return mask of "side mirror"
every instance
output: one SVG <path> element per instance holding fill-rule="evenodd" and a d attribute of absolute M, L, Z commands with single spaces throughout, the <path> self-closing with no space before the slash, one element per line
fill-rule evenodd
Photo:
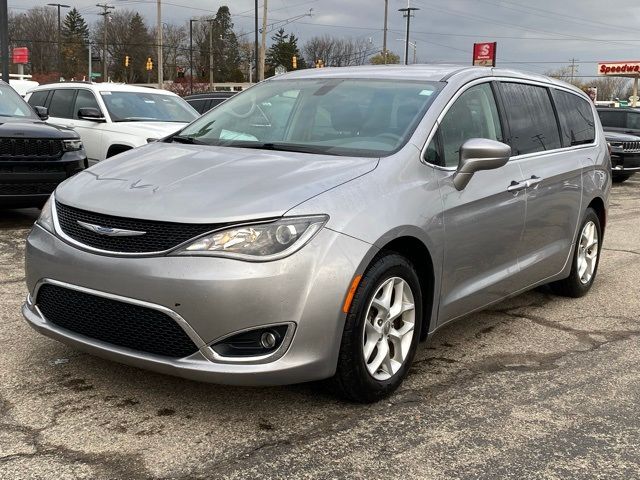
<path fill-rule="evenodd" d="M 81 119 L 99 122 L 106 121 L 99 109 L 91 107 L 85 107 L 78 110 L 78 118 Z"/>
<path fill-rule="evenodd" d="M 476 171 L 495 169 L 504 166 L 508 161 L 511 156 L 511 147 L 503 143 L 492 140 L 480 138 L 474 138 L 466 141 L 460 148 L 460 158 L 459 165 L 453 176 L 453 184 L 457 190 L 464 190 Z"/>
<path fill-rule="evenodd" d="M 41 120 L 46 121 L 49 117 L 47 108 L 42 106 L 35 106 L 33 107 L 36 113 Z"/>

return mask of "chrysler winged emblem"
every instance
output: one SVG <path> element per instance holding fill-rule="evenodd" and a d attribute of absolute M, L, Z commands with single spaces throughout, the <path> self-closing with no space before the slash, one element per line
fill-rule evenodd
<path fill-rule="evenodd" d="M 77 220 L 77 223 L 84 228 L 98 234 L 107 236 L 118 237 L 122 237 L 141 236 L 147 233 L 143 231 L 138 231 L 121 229 L 101 226 Z"/>

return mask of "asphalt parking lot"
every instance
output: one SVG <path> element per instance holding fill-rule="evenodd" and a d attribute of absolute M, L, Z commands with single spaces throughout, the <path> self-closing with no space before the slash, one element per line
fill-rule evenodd
<path fill-rule="evenodd" d="M 555 297 L 543 290 L 527 293 L 444 329 L 429 344 L 422 347 L 410 375 L 398 393 L 386 401 L 370 406 L 343 404 L 314 385 L 268 388 L 241 388 L 202 384 L 155 374 L 92 357 L 34 333 L 21 317 L 20 306 L 26 294 L 23 269 L 23 242 L 38 210 L 0 211 L 0 479 L 43 478 L 141 479 L 146 478 L 503 478 L 526 479 L 640 478 L 640 178 L 614 186 L 598 277 L 590 295 L 578 300 Z"/>

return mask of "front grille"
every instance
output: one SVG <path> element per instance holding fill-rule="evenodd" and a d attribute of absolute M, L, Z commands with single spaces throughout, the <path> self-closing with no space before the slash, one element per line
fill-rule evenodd
<path fill-rule="evenodd" d="M 623 150 L 625 153 L 640 152 L 640 141 L 626 141 L 628 142 L 623 142 Z"/>
<path fill-rule="evenodd" d="M 175 358 L 183 358 L 195 353 L 198 348 L 179 325 L 167 315 L 156 310 L 110 299 L 50 284 L 44 284 L 38 291 L 36 305 L 48 321 L 67 330 L 117 346 L 158 355 Z"/>
<path fill-rule="evenodd" d="M 62 140 L 56 139 L 22 138 L 0 138 L 0 160 L 52 160 L 59 159 L 63 153 L 63 144 Z"/>
<path fill-rule="evenodd" d="M 147 253 L 167 251 L 189 240 L 225 225 L 219 224 L 189 224 L 144 220 L 106 215 L 85 211 L 56 202 L 56 208 L 58 221 L 63 232 L 75 240 L 87 246 L 106 251 L 117 253 Z M 143 235 L 127 237 L 117 237 L 102 235 L 89 230 L 81 226 L 78 221 L 105 227 L 147 232 Z"/>
<path fill-rule="evenodd" d="M 24 183 L 0 183 L 0 195 L 22 195 L 51 194 L 58 185 L 58 182 L 40 183 L 30 183 L 26 182 Z"/>

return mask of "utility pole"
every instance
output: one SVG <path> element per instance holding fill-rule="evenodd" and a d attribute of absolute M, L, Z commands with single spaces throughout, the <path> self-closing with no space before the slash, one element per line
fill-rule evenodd
<path fill-rule="evenodd" d="M 102 57 L 103 75 L 102 81 L 105 82 L 108 80 L 107 63 L 107 37 L 108 17 L 110 13 L 110 10 L 116 8 L 107 4 L 96 4 L 96 6 L 103 9 L 103 12 L 99 13 L 99 15 L 103 16 L 104 21 L 103 28 L 103 53 Z"/>
<path fill-rule="evenodd" d="M 578 61 L 577 59 L 573 58 L 571 60 L 571 83 L 573 84 L 576 71 L 576 61 Z"/>
<path fill-rule="evenodd" d="M 267 8 L 268 0 L 263 0 L 263 7 L 262 26 L 261 35 L 260 58 L 259 81 L 264 80 L 265 76 L 265 67 L 266 47 L 267 13 Z"/>
<path fill-rule="evenodd" d="M 405 47 L 404 60 L 404 64 L 407 65 L 408 63 L 409 48 L 410 28 L 410 19 L 412 15 L 412 11 L 416 11 L 420 8 L 412 7 L 410 5 L 410 0 L 407 0 L 407 8 L 400 9 L 397 11 L 403 12 L 407 20 L 406 24 Z"/>
<path fill-rule="evenodd" d="M 92 44 L 89 40 L 88 45 L 88 81 L 92 83 Z"/>
<path fill-rule="evenodd" d="M 57 7 L 57 20 L 58 24 L 57 39 L 57 59 L 58 75 L 60 78 L 62 72 L 61 57 L 61 8 L 69 8 L 71 6 L 58 3 L 48 3 L 47 6 Z"/>
<path fill-rule="evenodd" d="M 385 0 L 384 18 L 383 43 L 383 55 L 384 63 L 386 66 L 387 62 L 387 56 L 388 58 L 387 49 L 387 45 L 388 23 L 388 0 Z"/>
<path fill-rule="evenodd" d="M 9 58 L 8 35 L 8 7 L 7 0 L 0 0 L 0 50 L 1 66 L 2 80 L 9 84 Z"/>
<path fill-rule="evenodd" d="M 214 19 L 208 19 L 209 27 L 209 80 L 210 90 L 213 91 L 214 75 L 214 64 L 213 45 L 213 23 Z"/>
<path fill-rule="evenodd" d="M 255 78 L 258 79 L 259 77 L 259 66 L 258 68 L 259 60 L 259 52 L 258 29 L 258 0 L 255 0 L 255 14 L 254 18 L 255 22 L 254 29 L 254 50 L 255 74 L 256 74 Z"/>
<path fill-rule="evenodd" d="M 164 81 L 163 74 L 163 32 L 162 15 L 162 11 L 161 0 L 157 0 L 157 64 L 157 70 L 158 88 L 162 90 Z"/>

